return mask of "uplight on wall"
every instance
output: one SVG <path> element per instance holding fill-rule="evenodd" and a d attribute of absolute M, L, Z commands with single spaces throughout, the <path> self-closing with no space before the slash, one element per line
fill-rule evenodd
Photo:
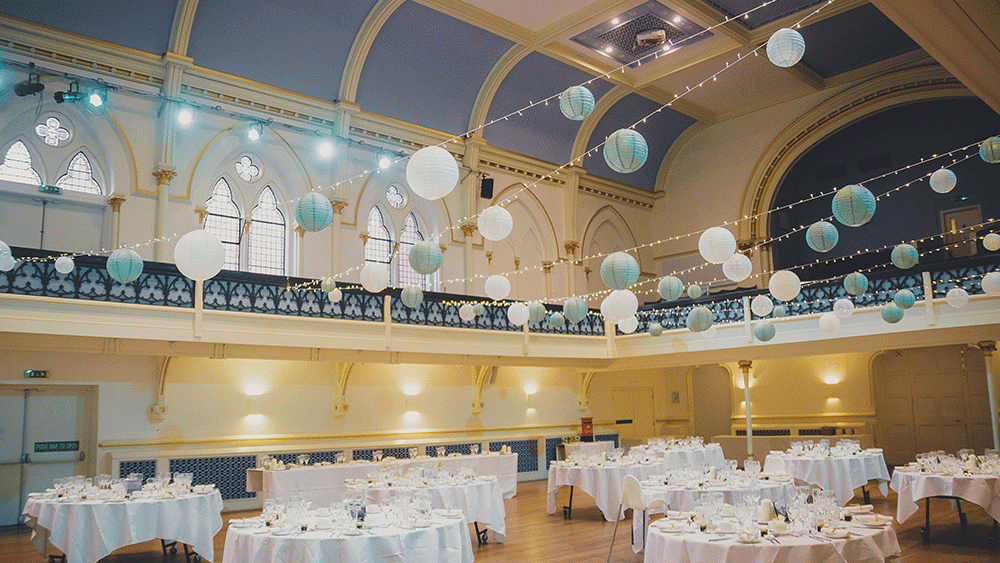
<path fill-rule="evenodd" d="M 259 426 L 264 423 L 265 418 L 262 413 L 263 407 L 261 399 L 261 395 L 247 395 L 247 414 L 245 418 L 245 421 L 248 426 Z"/>
<path fill-rule="evenodd" d="M 535 395 L 538 391 L 538 387 L 537 383 L 528 383 L 524 385 L 524 391 L 526 395 Z"/>
<path fill-rule="evenodd" d="M 403 416 L 404 421 L 409 424 L 414 424 L 420 421 L 421 417 L 420 412 L 414 410 L 410 410 L 405 412 Z"/>
<path fill-rule="evenodd" d="M 242 388 L 245 395 L 252 396 L 258 396 L 264 394 L 267 389 L 263 382 L 259 380 L 252 379 L 244 382 Z"/>
<path fill-rule="evenodd" d="M 840 402 L 840 398 L 838 397 L 828 397 L 826 400 L 827 407 L 833 407 L 838 406 Z"/>
<path fill-rule="evenodd" d="M 402 385 L 402 391 L 404 395 L 409 396 L 414 396 L 420 394 L 421 388 L 419 384 L 415 382 L 407 382 Z"/>
<path fill-rule="evenodd" d="M 839 374 L 828 374 L 822 377 L 823 383 L 830 385 L 834 385 L 840 383 L 842 379 Z"/>
<path fill-rule="evenodd" d="M 327 140 L 325 141 L 321 141 L 317 146 L 317 154 L 322 158 L 331 158 L 334 153 L 334 145 L 331 141 Z"/>
<path fill-rule="evenodd" d="M 181 126 L 186 126 L 192 123 L 194 117 L 194 113 L 191 107 L 186 105 L 182 105 L 179 109 L 176 116 L 177 121 Z"/>

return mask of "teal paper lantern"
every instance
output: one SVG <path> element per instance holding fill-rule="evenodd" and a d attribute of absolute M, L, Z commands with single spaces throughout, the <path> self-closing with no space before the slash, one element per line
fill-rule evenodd
<path fill-rule="evenodd" d="M 834 248 L 839 240 L 839 233 L 835 225 L 826 221 L 819 221 L 814 223 L 807 229 L 806 236 L 806 241 L 809 247 L 814 251 L 823 253 L 828 252 Z"/>
<path fill-rule="evenodd" d="M 704 292 L 703 288 L 699 285 L 693 285 L 688 286 L 687 290 L 687 294 L 690 299 L 697 299 L 701 297 Z"/>
<path fill-rule="evenodd" d="M 917 264 L 919 260 L 919 254 L 914 246 L 905 243 L 895 246 L 891 253 L 891 260 L 894 265 L 901 269 L 907 269 L 911 268 Z"/>
<path fill-rule="evenodd" d="M 874 196 L 868 189 L 858 185 L 848 185 L 837 191 L 833 199 L 832 206 L 833 215 L 839 222 L 847 226 L 856 227 L 863 225 L 870 221 L 876 211 L 876 200 Z"/>
<path fill-rule="evenodd" d="M 539 302 L 532 302 L 528 307 L 528 311 L 529 315 L 528 320 L 533 323 L 537 323 L 542 321 L 545 318 L 546 310 L 543 304 Z"/>
<path fill-rule="evenodd" d="M 983 161 L 994 164 L 1000 163 L 1000 136 L 995 136 L 987 139 L 980 144 L 979 153 Z"/>
<path fill-rule="evenodd" d="M 411 268 L 418 273 L 424 275 L 428 275 L 433 273 L 439 269 L 443 260 L 443 255 L 441 249 L 435 242 L 429 241 L 422 241 L 413 245 L 409 252 L 409 260 Z"/>
<path fill-rule="evenodd" d="M 782 318 L 787 315 L 785 305 L 778 305 L 773 307 L 773 316 L 776 318 Z"/>
<path fill-rule="evenodd" d="M 658 337 L 662 334 L 663 330 L 662 326 L 658 322 L 654 322 L 649 324 L 648 329 L 648 334 L 654 337 Z"/>
<path fill-rule="evenodd" d="M 563 314 L 570 323 L 578 323 L 588 316 L 589 309 L 585 301 L 577 297 L 572 297 L 567 299 L 563 306 Z"/>
<path fill-rule="evenodd" d="M 423 290 L 417 285 L 409 285 L 402 290 L 401 295 L 401 299 L 404 305 L 412 309 L 417 307 L 423 302 Z"/>
<path fill-rule="evenodd" d="M 601 277 L 604 282 L 609 288 L 617 290 L 622 290 L 626 289 L 635 283 L 638 279 L 640 272 L 638 262 L 630 255 L 624 252 L 614 252 L 606 257 L 602 263 L 601 268 Z"/>
<path fill-rule="evenodd" d="M 315 192 L 309 192 L 300 199 L 296 207 L 295 214 L 295 219 L 300 226 L 307 231 L 313 232 L 317 232 L 321 230 L 331 223 L 334 214 L 332 205 L 328 199 L 320 194 Z"/>
<path fill-rule="evenodd" d="M 595 104 L 595 99 L 590 90 L 583 86 L 571 86 L 562 92 L 559 97 L 559 107 L 564 116 L 575 121 L 580 121 L 586 118 L 593 111 Z"/>
<path fill-rule="evenodd" d="M 607 164 L 615 171 L 621 173 L 631 173 L 642 167 L 648 157 L 648 148 L 644 136 L 632 129 L 619 129 L 610 135 L 605 142 L 604 149 L 604 157 Z"/>
<path fill-rule="evenodd" d="M 903 310 L 911 308 L 915 304 L 916 298 L 913 292 L 907 289 L 903 289 L 898 291 L 897 291 L 893 298 L 893 302 Z"/>
<path fill-rule="evenodd" d="M 894 303 L 886 303 L 881 310 L 881 316 L 884 321 L 888 323 L 893 324 L 900 322 L 904 315 L 904 311 Z"/>
<path fill-rule="evenodd" d="M 109 257 L 107 261 L 106 268 L 110 276 L 117 281 L 123 283 L 131 282 L 138 278 L 143 269 L 143 261 L 136 251 L 129 249 L 117 249 Z"/>
<path fill-rule="evenodd" d="M 766 320 L 762 320 L 755 323 L 753 331 L 756 338 L 764 343 L 774 338 L 776 333 L 776 329 L 772 322 Z"/>
<path fill-rule="evenodd" d="M 672 301 L 680 298 L 684 291 L 683 282 L 678 278 L 674 276 L 666 276 L 658 282 L 658 292 L 662 299 L 666 301 Z"/>
<path fill-rule="evenodd" d="M 869 279 L 863 274 L 855 272 L 847 275 L 844 279 L 844 288 L 850 295 L 855 296 L 861 295 L 867 292 L 869 285 Z"/>
<path fill-rule="evenodd" d="M 555 312 L 550 315 L 549 320 L 549 324 L 554 328 L 560 328 L 564 326 L 565 322 L 565 318 L 563 314 L 558 312 Z"/>
<path fill-rule="evenodd" d="M 475 316 L 481 316 L 485 314 L 486 313 L 486 309 L 484 305 L 480 303 L 476 303 L 473 307 L 473 312 Z"/>
<path fill-rule="evenodd" d="M 688 316 L 686 323 L 688 329 L 694 332 L 702 332 L 708 330 L 713 324 L 714 317 L 711 311 L 706 307 L 703 306 L 693 307 Z"/>

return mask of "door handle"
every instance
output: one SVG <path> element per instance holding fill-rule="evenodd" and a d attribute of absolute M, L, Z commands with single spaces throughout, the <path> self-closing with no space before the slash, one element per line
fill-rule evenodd
<path fill-rule="evenodd" d="M 30 464 L 31 462 L 29 454 L 25 453 L 23 456 L 23 461 L 21 461 L 25 464 Z"/>
<path fill-rule="evenodd" d="M 84 451 L 80 451 L 79 454 L 78 461 L 81 462 L 85 460 L 85 453 Z"/>

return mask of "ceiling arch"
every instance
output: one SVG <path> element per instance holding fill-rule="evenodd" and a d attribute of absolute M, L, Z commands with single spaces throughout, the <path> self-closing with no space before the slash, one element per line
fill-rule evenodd
<path fill-rule="evenodd" d="M 468 130 L 473 131 L 482 126 L 487 121 L 487 114 L 498 90 L 510 71 L 527 55 L 532 52 L 530 48 L 522 45 L 513 45 L 500 59 L 493 68 L 481 88 L 473 107 L 470 119 Z M 480 132 L 478 136 L 482 137 L 484 133 Z"/>
<path fill-rule="evenodd" d="M 343 70 L 339 91 L 338 100 L 354 102 L 357 92 L 357 86 L 364 63 L 372 44 L 379 33 L 386 20 L 406 0 L 378 0 L 362 24 L 360 30 L 356 35 Z"/>

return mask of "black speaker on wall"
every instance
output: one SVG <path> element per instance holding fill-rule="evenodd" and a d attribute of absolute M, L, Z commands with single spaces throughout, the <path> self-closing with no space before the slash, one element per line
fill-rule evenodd
<path fill-rule="evenodd" d="M 488 199 L 492 199 L 493 195 L 494 181 L 492 178 L 483 178 L 481 181 L 481 198 Z"/>

